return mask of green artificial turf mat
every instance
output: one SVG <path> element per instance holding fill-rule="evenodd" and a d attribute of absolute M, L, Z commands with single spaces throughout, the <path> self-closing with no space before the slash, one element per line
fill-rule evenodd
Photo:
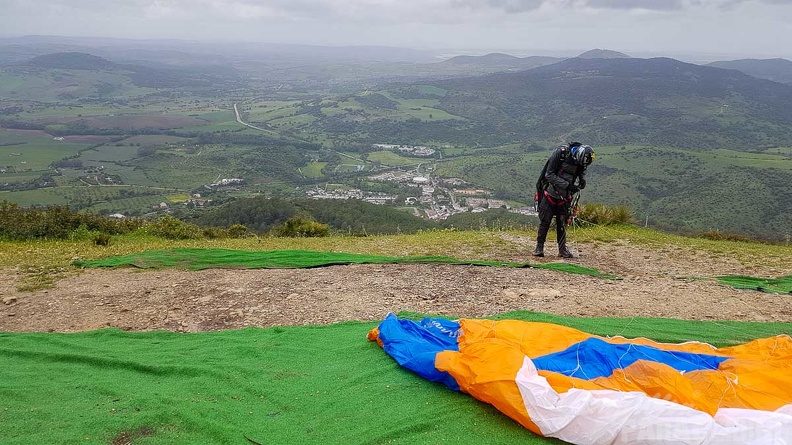
<path fill-rule="evenodd" d="M 750 289 L 769 293 L 786 294 L 792 294 L 792 275 L 774 279 L 737 275 L 726 275 L 717 277 L 720 283 L 726 285 L 740 289 Z"/>
<path fill-rule="evenodd" d="M 390 263 L 413 264 L 446 264 L 515 267 L 534 267 L 610 279 L 617 279 L 612 275 L 602 273 L 594 269 L 566 263 L 548 263 L 536 264 L 479 260 L 462 260 L 440 256 L 392 257 L 332 252 L 321 252 L 297 250 L 254 251 L 219 249 L 177 248 L 176 249 L 156 250 L 91 261 L 78 261 L 73 264 L 79 267 L 112 267 L 131 266 L 145 268 L 155 268 L 176 267 L 194 270 L 213 268 L 308 268 L 335 265 L 356 264 L 383 264 Z"/>
<path fill-rule="evenodd" d="M 249 439 L 264 444 L 400 444 L 475 443 L 479 445 L 513 443 L 543 444 L 560 442 L 537 437 L 485 403 L 427 381 L 402 368 L 364 335 L 376 322 L 349 322 L 326 326 L 298 326 L 186 334 L 160 331 L 131 333 L 113 329 L 71 334 L 49 333 L 0 333 L 0 444 L 250 444 Z M 792 323 L 701 322 L 660 319 L 569 318 L 529 312 L 514 312 L 495 317 L 560 323 L 601 335 L 642 336 L 662 341 L 700 340 L 723 346 L 792 331 Z"/>

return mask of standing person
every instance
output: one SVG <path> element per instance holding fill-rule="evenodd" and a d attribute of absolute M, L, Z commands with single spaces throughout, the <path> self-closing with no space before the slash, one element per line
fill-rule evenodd
<path fill-rule="evenodd" d="M 584 145 L 579 142 L 573 142 L 556 148 L 547 161 L 536 185 L 537 191 L 536 197 L 538 213 L 540 221 L 537 238 L 537 244 L 533 256 L 544 257 L 544 245 L 553 217 L 556 219 L 556 231 L 558 247 L 558 256 L 564 258 L 572 258 L 573 254 L 568 249 L 566 243 L 566 226 L 573 195 L 586 187 L 585 173 L 587 168 L 593 161 L 595 157 L 593 149 L 588 145 Z"/>

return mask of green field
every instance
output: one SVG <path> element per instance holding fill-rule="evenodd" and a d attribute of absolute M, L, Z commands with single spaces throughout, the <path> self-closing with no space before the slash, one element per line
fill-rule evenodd
<path fill-rule="evenodd" d="M 58 188 L 43 188 L 41 189 L 11 192 L 7 191 L 0 191 L 0 201 L 6 201 L 18 204 L 25 207 L 40 205 L 40 206 L 57 205 L 63 205 L 67 204 L 67 200 L 64 196 L 67 192 Z"/>
<path fill-rule="evenodd" d="M 397 166 L 416 165 L 427 161 L 422 158 L 402 156 L 392 151 L 383 150 L 369 153 L 367 159 L 371 162 L 377 162 L 387 166 Z"/>
<path fill-rule="evenodd" d="M 776 147 L 774 148 L 769 148 L 765 150 L 766 153 L 771 154 L 776 154 L 789 156 L 792 155 L 792 147 Z"/>
<path fill-rule="evenodd" d="M 246 104 L 243 106 L 239 106 L 240 112 L 244 111 L 247 116 L 246 122 L 255 123 L 268 123 L 271 121 L 296 114 L 299 109 L 294 106 L 299 104 L 299 101 L 268 101 L 251 104 Z"/>
<path fill-rule="evenodd" d="M 219 121 L 185 127 L 181 130 L 194 133 L 204 133 L 233 132 L 237 134 L 261 134 L 262 132 L 240 124 L 235 119 L 231 119 L 226 121 Z"/>
<path fill-rule="evenodd" d="M 164 195 L 147 195 L 128 198 L 118 198 L 111 201 L 100 202 L 86 207 L 85 210 L 90 212 L 111 214 L 114 213 L 119 213 L 127 215 L 139 215 L 153 211 L 155 206 L 157 206 L 162 202 L 169 202 Z"/>
<path fill-rule="evenodd" d="M 194 110 L 192 109 L 180 110 L 180 112 L 189 116 L 194 117 L 211 122 L 222 122 L 235 121 L 235 114 L 232 108 L 230 106 L 229 109 L 214 109 L 212 108 L 204 110 Z"/>
<path fill-rule="evenodd" d="M 327 164 L 327 162 L 311 162 L 306 166 L 301 169 L 302 173 L 305 177 L 312 178 L 319 178 L 323 177 L 322 170 Z"/>
<path fill-rule="evenodd" d="M 82 152 L 79 159 L 85 162 L 86 165 L 93 165 L 97 163 L 118 162 L 131 160 L 137 157 L 138 148 L 133 146 L 125 145 L 126 146 L 105 145 Z"/>
<path fill-rule="evenodd" d="M 40 177 L 42 173 L 40 172 L 31 172 L 27 171 L 19 172 L 7 171 L 4 173 L 0 173 L 0 179 L 5 183 L 18 183 L 31 180 L 36 179 Z M 0 167 L 1 169 L 6 167 Z"/>
<path fill-rule="evenodd" d="M 41 121 L 51 121 L 66 118 L 73 118 L 95 116 L 106 116 L 126 112 L 130 112 L 134 110 L 132 107 L 110 103 L 94 104 L 69 104 L 54 103 L 50 104 L 37 104 L 30 107 L 29 111 L 19 115 L 19 118 L 30 119 Z"/>
<path fill-rule="evenodd" d="M 317 118 L 313 116 L 302 114 L 291 116 L 286 116 L 279 118 L 272 119 L 266 122 L 266 123 L 275 127 L 300 127 L 309 125 L 317 121 Z"/>
<path fill-rule="evenodd" d="M 48 170 L 51 164 L 57 160 L 77 154 L 81 150 L 92 145 L 87 143 L 76 143 L 56 140 L 51 136 L 39 131 L 0 129 L 0 144 L 19 144 L 0 146 L 0 167 L 7 166 L 19 171 L 23 170 L 38 171 Z"/>
<path fill-rule="evenodd" d="M 399 101 L 398 110 L 408 116 L 424 120 L 438 120 L 465 119 L 461 117 L 453 115 L 445 111 L 435 107 L 439 104 L 439 100 L 429 99 L 404 99 L 394 98 L 393 99 Z"/>
<path fill-rule="evenodd" d="M 128 213 L 141 214 L 151 211 L 152 206 L 156 205 L 163 201 L 168 202 L 168 197 L 173 193 L 169 189 L 132 186 L 89 186 L 82 184 L 80 185 L 11 192 L 0 192 L 0 201 L 6 201 L 28 207 L 33 206 L 67 205 L 71 208 L 77 208 L 96 213 Z"/>
<path fill-rule="evenodd" d="M 192 142 L 190 139 L 180 137 L 165 135 L 137 135 L 122 140 L 121 142 L 128 145 L 131 144 L 149 145 L 160 146 L 178 146 Z"/>

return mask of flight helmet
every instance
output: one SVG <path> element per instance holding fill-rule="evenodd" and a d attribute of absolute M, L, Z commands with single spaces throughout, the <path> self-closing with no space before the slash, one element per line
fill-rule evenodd
<path fill-rule="evenodd" d="M 580 165 L 587 166 L 593 162 L 595 158 L 595 154 L 591 146 L 587 145 L 581 145 L 577 146 L 572 146 L 571 151 L 573 157 L 576 163 Z"/>

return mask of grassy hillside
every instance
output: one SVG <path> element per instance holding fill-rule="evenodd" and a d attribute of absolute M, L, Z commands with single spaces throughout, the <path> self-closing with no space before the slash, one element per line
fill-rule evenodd
<path fill-rule="evenodd" d="M 286 82 L 271 88 L 264 80 L 197 70 L 194 75 L 213 82 L 211 88 L 189 82 L 151 88 L 132 75 L 158 72 L 67 53 L 39 59 L 31 65 L 0 68 L 0 90 L 9 93 L 0 104 L 0 162 L 0 199 L 23 204 L 65 204 L 86 211 L 143 215 L 160 203 L 186 204 L 172 197 L 199 194 L 215 203 L 246 196 L 305 196 L 306 190 L 331 184 L 404 196 L 407 185 L 371 180 L 373 174 L 396 170 L 437 179 L 457 177 L 517 206 L 531 205 L 535 180 L 552 146 L 575 138 L 594 145 L 598 155 L 583 200 L 630 206 L 638 218 L 656 227 L 693 233 L 713 230 L 784 241 L 790 228 L 789 198 L 782 184 L 790 184 L 792 87 L 750 77 L 735 71 L 687 64 L 670 59 L 571 59 L 529 70 L 484 76 L 383 85 L 366 85 L 354 92 L 328 93 L 326 77 L 318 76 L 321 88 Z M 443 62 L 463 70 L 466 64 L 533 63 L 527 58 L 492 55 Z M 430 156 L 414 156 L 394 150 L 373 148 L 372 144 L 425 145 L 436 151 Z M 211 187 L 217 180 L 240 177 L 244 181 L 231 187 Z M 242 119 L 262 130 L 238 124 L 232 105 L 237 103 Z"/>

